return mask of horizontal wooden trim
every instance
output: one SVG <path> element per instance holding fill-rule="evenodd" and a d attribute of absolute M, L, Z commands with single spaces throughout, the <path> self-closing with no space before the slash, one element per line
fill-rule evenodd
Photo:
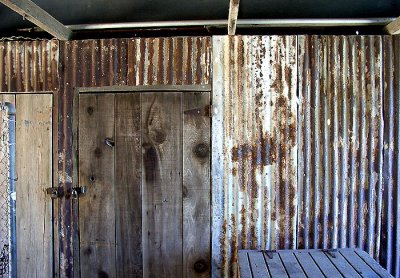
<path fill-rule="evenodd" d="M 81 87 L 75 89 L 80 93 L 92 93 L 107 92 L 119 93 L 142 92 L 155 92 L 159 91 L 164 92 L 211 92 L 211 85 L 152 85 L 150 86 L 116 86 L 94 87 Z"/>

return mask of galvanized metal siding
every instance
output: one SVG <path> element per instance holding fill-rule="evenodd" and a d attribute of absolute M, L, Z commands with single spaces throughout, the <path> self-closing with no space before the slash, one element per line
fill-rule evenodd
<path fill-rule="evenodd" d="M 298 248 L 329 248 L 358 247 L 368 252 L 372 257 L 379 258 L 380 248 L 383 183 L 382 177 L 383 155 L 383 87 L 382 40 L 381 36 L 300 36 L 298 48 L 299 54 L 299 86 L 300 98 L 298 134 L 299 142 L 299 215 Z"/>
<path fill-rule="evenodd" d="M 296 37 L 292 36 L 273 37 L 213 37 L 213 101 L 214 113 L 212 121 L 213 166 L 212 170 L 213 238 L 212 249 L 213 267 L 212 272 L 215 277 L 235 277 L 237 266 L 237 250 L 242 248 L 249 249 L 279 249 L 296 247 L 297 213 L 297 95 L 297 74 Z"/>
<path fill-rule="evenodd" d="M 16 42 L 12 41 L 4 42 L 0 42 L 0 92 L 26 92 L 49 91 L 54 91 L 58 89 L 58 76 L 59 46 L 58 41 L 38 41 Z"/>
<path fill-rule="evenodd" d="M 384 184 L 382 230 L 382 234 L 381 241 L 382 245 L 381 256 L 381 263 L 397 277 L 400 277 L 400 157 L 399 153 L 400 149 L 400 38 L 397 36 L 384 36 L 384 85 L 384 119 L 385 123 L 384 136 L 384 163 L 383 170 Z"/>

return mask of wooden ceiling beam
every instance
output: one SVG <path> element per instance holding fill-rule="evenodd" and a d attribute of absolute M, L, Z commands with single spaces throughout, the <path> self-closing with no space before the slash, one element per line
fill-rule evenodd
<path fill-rule="evenodd" d="M 385 26 L 385 29 L 387 33 L 391 35 L 395 35 L 400 34 L 400 17 L 397 18 Z"/>
<path fill-rule="evenodd" d="M 236 31 L 237 20 L 238 18 L 239 4 L 240 0 L 230 0 L 229 14 L 228 23 L 228 35 L 235 35 Z"/>
<path fill-rule="evenodd" d="M 71 36 L 72 33 L 70 29 L 58 21 L 48 13 L 33 2 L 29 0 L 0 0 L 0 4 L 1 3 L 13 10 L 36 25 L 40 28 L 49 33 L 59 40 L 68 40 Z"/>

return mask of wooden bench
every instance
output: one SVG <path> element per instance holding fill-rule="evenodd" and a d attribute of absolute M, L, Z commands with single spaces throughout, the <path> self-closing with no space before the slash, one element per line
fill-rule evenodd
<path fill-rule="evenodd" d="M 239 250 L 238 256 L 240 277 L 244 278 L 257 277 L 326 277 L 393 277 L 390 274 L 365 252 L 359 249 L 346 249 L 324 250 L 306 249 L 308 250 L 287 250 L 269 251 Z"/>

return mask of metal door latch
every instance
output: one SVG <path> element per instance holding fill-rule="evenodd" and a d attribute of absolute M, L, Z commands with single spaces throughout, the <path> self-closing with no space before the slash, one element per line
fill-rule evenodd
<path fill-rule="evenodd" d="M 46 189 L 46 193 L 53 199 L 62 198 L 64 195 L 64 191 L 62 187 L 51 187 Z"/>
<path fill-rule="evenodd" d="M 76 199 L 86 194 L 87 190 L 87 188 L 85 187 L 74 187 L 72 190 L 71 194 L 71 198 Z"/>

